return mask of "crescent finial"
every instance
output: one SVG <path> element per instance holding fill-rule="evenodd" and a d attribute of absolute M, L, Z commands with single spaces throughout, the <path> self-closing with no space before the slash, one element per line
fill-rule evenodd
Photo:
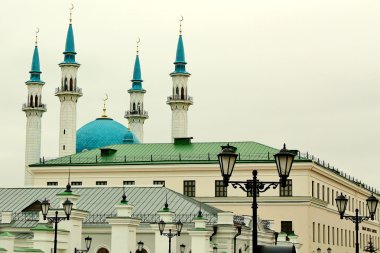
<path fill-rule="evenodd" d="M 139 36 L 137 42 L 136 40 L 137 45 L 137 49 L 136 52 L 138 56 L 139 53 L 139 48 L 140 38 Z"/>
<path fill-rule="evenodd" d="M 38 26 L 35 32 L 35 44 L 37 47 L 38 41 L 38 37 L 39 29 Z"/>
<path fill-rule="evenodd" d="M 74 8 L 73 2 L 72 4 L 71 2 L 71 7 L 69 8 L 70 12 L 70 25 L 72 22 L 72 11 Z"/>
<path fill-rule="evenodd" d="M 100 117 L 105 118 L 106 118 L 108 117 L 106 113 L 106 102 L 109 98 L 107 93 L 106 92 L 105 97 L 103 100 L 103 115 Z"/>
<path fill-rule="evenodd" d="M 181 36 L 182 32 L 182 23 L 184 19 L 184 18 L 181 14 L 181 19 L 179 20 L 180 22 L 180 32 L 179 30 Z"/>

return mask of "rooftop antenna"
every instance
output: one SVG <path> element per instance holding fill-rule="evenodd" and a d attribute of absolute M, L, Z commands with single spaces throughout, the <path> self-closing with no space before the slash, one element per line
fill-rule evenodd
<path fill-rule="evenodd" d="M 107 118 L 108 117 L 106 113 L 106 101 L 109 99 L 108 94 L 105 94 L 106 97 L 103 99 L 103 113 L 101 117 L 103 118 Z"/>
<path fill-rule="evenodd" d="M 137 47 L 136 54 L 139 55 L 139 47 L 140 39 L 138 36 L 138 39 L 136 43 L 137 43 Z"/>
<path fill-rule="evenodd" d="M 72 21 L 72 11 L 74 8 L 74 6 L 71 2 L 71 7 L 69 8 L 70 12 L 70 19 L 69 20 L 71 25 Z"/>
<path fill-rule="evenodd" d="M 184 19 L 182 15 L 181 14 L 181 19 L 179 20 L 180 22 L 180 29 L 179 32 L 181 36 L 182 34 L 182 23 Z"/>
<path fill-rule="evenodd" d="M 35 33 L 35 45 L 37 48 L 38 42 L 38 37 L 39 29 L 37 26 L 37 29 Z"/>

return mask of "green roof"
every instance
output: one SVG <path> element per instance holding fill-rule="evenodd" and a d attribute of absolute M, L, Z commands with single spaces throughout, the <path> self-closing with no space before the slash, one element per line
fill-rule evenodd
<path fill-rule="evenodd" d="M 43 251 L 39 249 L 29 248 L 16 248 L 15 247 L 14 252 L 43 252 Z"/>
<path fill-rule="evenodd" d="M 15 235 L 9 232 L 2 232 L 4 233 L 0 233 L 0 237 L 15 237 Z"/>
<path fill-rule="evenodd" d="M 192 198 L 183 195 L 161 186 L 141 187 L 134 186 L 132 187 L 99 187 L 72 187 L 73 192 L 80 195 L 77 204 L 77 209 L 89 212 L 89 216 L 85 219 L 85 223 L 105 223 L 107 217 L 112 217 L 116 215 L 115 205 L 120 203 L 124 189 L 129 203 L 134 206 L 132 212 L 132 216 L 139 219 L 143 222 L 156 222 L 160 220 L 157 212 L 162 210 L 167 196 L 169 207 L 175 214 L 176 218 L 184 222 L 191 222 L 197 214 L 199 210 L 200 202 Z M 37 212 L 21 212 L 28 206 L 38 200 L 48 199 L 50 201 L 52 208 L 61 208 L 57 194 L 63 191 L 65 188 L 58 188 L 42 187 L 40 188 L 0 188 L 0 199 L 4 199 L 0 203 L 0 212 L 4 210 L 11 210 L 15 213 L 11 225 L 15 227 L 28 227 L 37 229 L 51 229 L 45 225 L 37 226 L 39 217 Z M 210 222 L 215 222 L 217 214 L 221 210 L 202 203 L 202 210 Z"/>
<path fill-rule="evenodd" d="M 221 146 L 227 145 L 227 142 L 205 142 L 203 143 L 192 143 L 188 144 L 184 143 L 166 143 L 122 144 L 107 146 L 110 148 L 117 150 L 114 154 L 106 156 L 101 156 L 101 149 L 96 149 L 82 152 L 68 156 L 50 160 L 42 160 L 41 163 L 30 166 L 50 166 L 95 165 L 114 164 L 118 165 L 123 164 L 174 164 L 178 163 L 189 164 L 196 164 L 217 163 L 217 155 L 221 150 Z M 274 162 L 273 156 L 280 150 L 255 142 L 230 142 L 229 144 L 235 146 L 239 155 L 237 162 Z M 309 161 L 309 159 L 301 158 L 297 156 L 296 160 L 300 159 Z"/>

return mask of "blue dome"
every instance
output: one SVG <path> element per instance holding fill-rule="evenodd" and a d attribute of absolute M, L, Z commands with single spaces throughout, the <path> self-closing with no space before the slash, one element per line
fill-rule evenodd
<path fill-rule="evenodd" d="M 77 139 L 76 148 L 76 153 L 81 152 L 85 150 L 89 150 L 111 145 L 118 144 L 128 144 L 139 143 L 138 138 L 126 127 L 110 118 L 98 118 L 95 120 L 90 122 L 83 126 L 78 130 L 76 134 Z"/>

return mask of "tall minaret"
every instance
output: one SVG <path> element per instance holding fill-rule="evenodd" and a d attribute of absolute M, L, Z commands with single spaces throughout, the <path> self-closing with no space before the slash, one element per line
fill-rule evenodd
<path fill-rule="evenodd" d="M 37 30 L 36 37 L 35 46 L 33 56 L 31 69 L 30 74 L 30 79 L 26 83 L 28 90 L 27 103 L 23 104 L 22 109 L 25 113 L 27 118 L 26 131 L 25 165 L 25 169 L 24 184 L 28 186 L 32 185 L 32 181 L 33 177 L 32 173 L 29 168 L 30 164 L 38 163 L 40 158 L 41 150 L 41 118 L 43 114 L 46 110 L 46 105 L 42 103 L 42 88 L 45 83 L 40 79 L 40 73 L 41 75 L 38 49 L 37 42 Z"/>
<path fill-rule="evenodd" d="M 188 78 L 191 74 L 186 71 L 186 65 L 184 49 L 182 38 L 182 25 L 183 17 L 180 21 L 180 31 L 176 55 L 176 59 L 174 63 L 176 69 L 170 75 L 172 78 L 173 85 L 172 92 L 172 96 L 167 97 L 167 102 L 170 106 L 172 111 L 172 139 L 182 137 L 187 137 L 187 130 L 188 126 L 187 121 L 187 113 L 189 106 L 193 104 L 193 100 L 192 97 L 188 96 L 187 86 Z"/>
<path fill-rule="evenodd" d="M 130 110 L 125 112 L 125 116 L 128 120 L 130 129 L 138 138 L 141 144 L 143 140 L 144 135 L 143 128 L 144 122 L 148 117 L 148 112 L 144 110 L 144 104 L 143 99 L 146 92 L 142 87 L 141 71 L 139 57 L 139 46 L 140 38 L 137 43 L 136 57 L 135 62 L 132 83 L 132 88 L 127 91 L 130 95 Z"/>
<path fill-rule="evenodd" d="M 77 71 L 80 66 L 75 59 L 76 52 L 75 51 L 73 30 L 72 26 L 71 9 L 70 10 L 70 22 L 67 34 L 66 43 L 64 54 L 64 61 L 59 64 L 62 72 L 61 85 L 56 90 L 55 94 L 59 99 L 61 103 L 60 110 L 60 119 L 59 142 L 59 157 L 76 153 L 76 122 L 77 114 L 76 109 L 78 98 L 82 96 L 82 90 L 77 85 Z"/>

